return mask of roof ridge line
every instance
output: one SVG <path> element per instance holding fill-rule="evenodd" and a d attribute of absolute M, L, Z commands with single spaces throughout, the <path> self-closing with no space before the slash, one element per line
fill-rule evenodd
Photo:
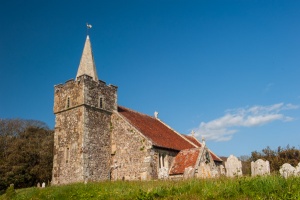
<path fill-rule="evenodd" d="M 199 141 L 197 140 L 199 139 L 197 139 L 193 136 L 182 134 L 183 135 L 187 136 L 192 137 L 197 141 L 199 142 L 201 146 L 200 147 L 204 145 Z M 198 146 L 194 143 L 191 141 L 190 142 L 197 146 L 198 149 Z"/>
<path fill-rule="evenodd" d="M 156 119 L 161 123 L 167 127 L 178 135 L 182 138 L 188 142 L 196 148 L 198 148 L 198 146 L 191 142 L 190 141 L 175 130 L 170 127 L 170 126 L 165 123 L 160 119 L 158 118 L 154 118 Z"/>
<path fill-rule="evenodd" d="M 137 113 L 141 115 L 143 115 L 149 117 L 153 119 L 157 119 L 155 117 L 148 115 L 144 113 L 139 112 L 130 108 L 129 108 L 122 106 L 119 105 L 117 106 L 128 110 L 132 112 Z"/>

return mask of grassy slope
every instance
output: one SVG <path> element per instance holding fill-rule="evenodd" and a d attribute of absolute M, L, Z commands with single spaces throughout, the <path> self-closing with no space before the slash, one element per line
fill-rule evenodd
<path fill-rule="evenodd" d="M 269 176 L 265 177 L 257 177 L 253 178 L 249 177 L 245 177 L 232 179 L 225 178 L 201 180 L 197 179 L 181 181 L 151 181 L 141 182 L 137 181 L 127 182 L 123 182 L 119 181 L 115 182 L 105 182 L 82 184 L 81 183 L 61 186 L 53 186 L 42 189 L 38 188 L 29 188 L 17 190 L 15 196 L 11 199 L 56 199 L 60 200 L 69 199 L 128 199 L 192 199 L 300 199 L 300 178 L 291 178 L 285 179 L 278 176 Z M 0 196 L 0 200 L 6 199 L 6 195 Z"/>

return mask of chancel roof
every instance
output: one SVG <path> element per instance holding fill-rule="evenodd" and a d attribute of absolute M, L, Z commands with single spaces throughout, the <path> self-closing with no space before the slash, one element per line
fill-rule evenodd
<path fill-rule="evenodd" d="M 176 150 L 180 150 L 193 148 L 197 147 L 191 143 L 181 135 L 173 130 L 158 119 L 129 109 L 118 105 L 118 113 L 126 119 L 133 126 L 138 130 L 145 136 L 150 140 L 151 140 L 154 146 L 171 149 Z"/>

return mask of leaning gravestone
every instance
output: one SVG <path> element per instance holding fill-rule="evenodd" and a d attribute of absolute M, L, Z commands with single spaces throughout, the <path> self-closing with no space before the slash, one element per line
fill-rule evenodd
<path fill-rule="evenodd" d="M 296 169 L 288 163 L 286 163 L 282 165 L 279 171 L 281 175 L 285 178 L 286 178 L 295 174 L 295 171 Z"/>
<path fill-rule="evenodd" d="M 227 177 L 231 177 L 242 176 L 242 165 L 241 161 L 238 160 L 236 156 L 230 155 L 227 159 L 226 163 L 225 161 L 226 175 Z"/>
<path fill-rule="evenodd" d="M 251 165 L 251 174 L 252 176 L 263 175 L 269 175 L 270 173 L 270 168 L 269 161 L 264 161 L 261 159 L 259 159 L 254 162 L 252 160 Z"/>

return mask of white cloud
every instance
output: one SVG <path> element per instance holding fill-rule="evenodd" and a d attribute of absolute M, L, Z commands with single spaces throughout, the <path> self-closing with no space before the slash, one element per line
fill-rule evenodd
<path fill-rule="evenodd" d="M 278 103 L 273 105 L 267 106 L 255 106 L 230 110 L 228 110 L 224 116 L 214 120 L 207 122 L 201 122 L 198 128 L 194 129 L 195 131 L 195 136 L 198 137 L 203 136 L 206 140 L 222 141 L 226 141 L 231 140 L 234 134 L 238 131 L 237 128 L 240 127 L 250 127 L 259 126 L 278 120 L 286 122 L 293 120 L 293 118 L 280 113 L 285 110 L 298 109 L 299 106 L 291 104 Z"/>
<path fill-rule="evenodd" d="M 271 89 L 274 85 L 274 83 L 268 83 L 264 90 L 265 93 L 270 91 Z"/>

